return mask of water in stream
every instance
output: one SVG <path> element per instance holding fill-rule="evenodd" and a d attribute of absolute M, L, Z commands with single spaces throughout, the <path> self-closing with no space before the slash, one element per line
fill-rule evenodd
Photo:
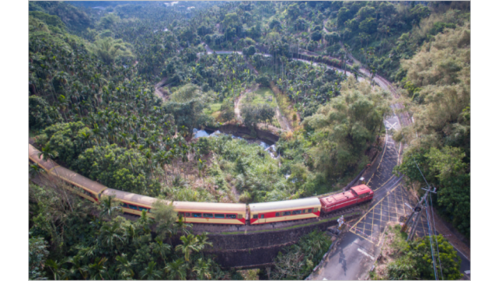
<path fill-rule="evenodd" d="M 251 144 L 256 143 L 269 153 L 272 158 L 276 158 L 275 153 L 276 149 L 274 143 L 270 144 L 258 139 L 247 139 L 237 136 L 230 134 L 229 134 L 232 138 L 245 140 L 249 143 Z M 224 134 L 219 131 L 220 130 L 214 131 L 199 130 L 195 128 L 194 130 L 193 128 L 194 138 L 207 137 L 214 137 Z"/>

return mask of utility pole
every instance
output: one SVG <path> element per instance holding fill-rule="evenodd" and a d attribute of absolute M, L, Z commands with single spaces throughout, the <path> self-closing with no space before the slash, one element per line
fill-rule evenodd
<path fill-rule="evenodd" d="M 408 225 L 414 216 L 416 216 L 414 221 L 413 222 L 408 236 L 406 241 L 412 240 L 417 228 L 418 220 L 420 216 L 420 213 L 422 209 L 422 204 L 427 197 L 429 192 L 436 193 L 435 191 L 435 187 L 433 191 L 429 189 L 423 189 L 427 191 L 426 192 L 422 197 L 415 208 L 410 216 L 406 221 L 403 226 L 401 231 L 406 231 L 408 227 Z"/>

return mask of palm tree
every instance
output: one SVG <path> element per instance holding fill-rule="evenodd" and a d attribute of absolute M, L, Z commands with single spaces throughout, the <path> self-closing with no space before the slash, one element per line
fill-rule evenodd
<path fill-rule="evenodd" d="M 175 249 L 177 251 L 179 251 L 183 253 L 185 257 L 185 261 L 189 261 L 190 254 L 194 251 L 197 252 L 204 248 L 199 244 L 198 238 L 194 235 L 190 234 L 186 236 L 181 236 L 180 238 L 183 244 L 177 245 Z"/>
<path fill-rule="evenodd" d="M 207 232 L 203 232 L 201 235 L 197 235 L 197 238 L 202 251 L 204 249 L 206 245 L 213 247 L 213 244 L 214 243 L 206 241 L 208 240 L 208 234 Z"/>
<path fill-rule="evenodd" d="M 56 158 L 57 156 L 57 151 L 52 151 L 50 147 L 51 146 L 46 145 L 45 147 L 42 147 L 42 149 L 40 153 L 39 152 L 39 157 L 43 158 L 42 159 L 47 161 L 47 160 Z"/>
<path fill-rule="evenodd" d="M 29 174 L 31 178 L 36 177 L 36 176 L 45 172 L 37 163 L 33 163 L 35 164 L 30 164 L 29 169 Z"/>
<path fill-rule="evenodd" d="M 109 218 L 113 217 L 117 212 L 121 211 L 120 202 L 114 200 L 115 196 L 102 196 L 100 200 L 99 201 L 99 208 L 100 210 L 99 217 L 101 217 L 105 216 Z"/>
<path fill-rule="evenodd" d="M 106 257 L 102 257 L 102 258 L 98 260 L 96 259 L 92 265 L 91 263 L 88 267 L 91 279 L 95 279 L 99 278 L 103 280 L 107 278 L 103 277 L 106 272 L 106 266 L 103 265 L 106 263 L 107 259 Z"/>
<path fill-rule="evenodd" d="M 123 243 L 124 242 L 123 235 L 120 223 L 116 220 L 112 222 L 104 224 L 99 231 L 98 243 L 105 246 L 110 247 L 111 251 L 115 250 L 116 253 L 115 247 L 118 243 L 119 242 Z"/>
<path fill-rule="evenodd" d="M 121 256 L 116 256 L 115 260 L 119 263 L 116 269 L 116 270 L 120 272 L 120 277 L 122 277 L 125 279 L 132 279 L 134 275 L 133 267 L 135 263 L 136 262 L 127 260 L 126 256 L 128 256 L 124 253 L 123 252 Z"/>
<path fill-rule="evenodd" d="M 177 279 L 184 280 L 186 279 L 187 271 L 186 273 L 187 264 L 181 258 L 167 264 L 165 268 L 164 268 L 167 274 L 169 279 Z"/>
<path fill-rule="evenodd" d="M 156 239 L 156 243 L 153 244 L 153 253 L 160 254 L 160 255 L 166 265 L 166 256 L 170 250 L 171 249 L 171 245 L 164 243 L 158 236 Z"/>
<path fill-rule="evenodd" d="M 66 262 L 72 264 L 72 267 L 70 271 L 74 276 L 75 274 L 74 270 L 75 271 L 78 271 L 83 279 L 87 279 L 88 275 L 88 268 L 87 266 L 83 264 L 83 256 L 78 253 L 78 254 L 70 258 L 68 258 Z M 78 279 L 79 276 L 74 279 Z"/>
<path fill-rule="evenodd" d="M 206 261 L 202 259 L 204 258 L 200 258 L 197 262 L 193 269 L 193 271 L 197 273 L 197 275 L 198 279 L 203 280 L 208 279 L 206 280 L 210 280 L 212 278 L 210 270 L 212 261 L 213 260 L 209 259 Z"/>
<path fill-rule="evenodd" d="M 64 263 L 64 261 L 58 262 L 54 260 L 50 259 L 48 259 L 47 261 L 46 259 L 45 265 L 50 269 L 53 274 L 55 280 L 68 278 L 67 277 L 68 272 L 66 269 L 62 268 L 62 266 Z"/>
<path fill-rule="evenodd" d="M 152 280 L 161 279 L 161 271 L 155 269 L 156 264 L 154 261 L 150 261 L 148 265 L 145 269 L 140 272 L 140 278 L 143 279 Z"/>

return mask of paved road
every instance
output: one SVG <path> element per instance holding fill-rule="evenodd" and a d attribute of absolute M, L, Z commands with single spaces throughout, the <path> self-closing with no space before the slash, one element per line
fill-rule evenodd
<path fill-rule="evenodd" d="M 399 113 L 385 119 L 384 124 L 387 132 L 384 149 L 373 166 L 365 172 L 364 176 L 368 184 L 375 192 L 375 196 L 366 214 L 357 221 L 352 224 L 336 249 L 328 253 L 325 262 L 308 279 L 321 280 L 354 280 L 367 277 L 369 271 L 372 267 L 380 251 L 382 240 L 382 234 L 388 222 L 398 222 L 400 217 L 408 215 L 411 210 L 406 205 L 414 206 L 417 199 L 406 191 L 401 182 L 401 177 L 397 177 L 392 174 L 393 167 L 400 162 L 402 149 L 401 145 L 395 143 L 390 134 L 403 126 L 407 126 L 411 124 L 410 116 L 406 113 Z M 420 216 L 417 226 L 416 236 L 422 236 L 429 235 L 425 213 Z M 376 74 L 374 81 L 385 90 L 389 91 L 396 97 L 398 96 L 390 82 Z M 462 261 L 460 271 L 470 270 L 470 262 L 462 253 L 458 253 Z M 402 109 L 402 104 L 395 103 L 391 105 L 394 114 L 397 109 Z M 358 71 L 367 76 L 371 75 L 369 71 L 361 67 Z M 221 54 L 230 53 L 224 51 L 216 52 Z M 328 68 L 339 70 L 339 69 L 327 65 Z M 357 80 L 365 80 L 361 76 Z M 294 59 L 309 63 L 309 61 Z M 318 62 L 312 65 L 319 66 Z M 348 76 L 353 74 L 347 72 Z"/>
<path fill-rule="evenodd" d="M 385 146 L 374 165 L 364 174 L 368 185 L 375 190 L 374 199 L 370 205 L 368 211 L 359 219 L 349 224 L 348 231 L 341 240 L 339 246 L 334 250 L 328 253 L 325 262 L 309 278 L 315 280 L 349 280 L 366 279 L 368 274 L 380 252 L 384 230 L 388 222 L 398 222 L 401 216 L 407 216 L 412 211 L 406 204 L 415 206 L 417 198 L 413 196 L 403 187 L 402 178 L 392 175 L 393 167 L 399 162 L 402 150 L 401 146 L 393 141 L 389 133 L 385 140 Z M 429 234 L 424 211 L 417 225 L 416 235 L 421 237 Z M 400 128 L 397 116 L 392 116 L 386 119 L 384 123 L 387 131 Z M 470 270 L 470 262 L 460 253 L 458 254 L 462 260 L 461 267 L 462 274 L 466 270 Z"/>

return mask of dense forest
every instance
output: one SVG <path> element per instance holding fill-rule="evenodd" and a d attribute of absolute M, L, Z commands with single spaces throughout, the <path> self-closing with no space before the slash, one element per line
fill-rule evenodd
<path fill-rule="evenodd" d="M 118 2 L 29 2 L 29 133 L 41 155 L 108 187 L 162 199 L 185 201 L 240 203 L 265 202 L 301 198 L 340 190 L 369 163 L 380 137 L 385 134 L 384 117 L 392 114 L 393 95 L 372 82 L 377 73 L 394 83 L 401 103 L 415 122 L 392 135 L 407 146 L 401 163 L 393 173 L 404 174 L 408 187 L 417 190 L 429 184 L 437 188 L 437 194 L 433 196 L 438 212 L 465 236 L 470 237 L 470 7 L 466 2 L 426 2 L 421 4 L 372 1 L 358 2 Z M 120 209 L 109 197 L 96 206 L 60 189 L 62 183 L 48 181 L 40 167 L 30 164 L 30 279 L 242 279 L 241 272 L 221 269 L 211 256 L 204 255 L 202 250 L 211 246 L 206 235 L 194 235 L 169 206 L 157 206 L 155 223 L 144 215 L 133 222 L 119 217 Z M 324 234 L 314 233 L 276 258 L 278 267 L 268 275 L 274 279 L 304 279 L 328 248 Z M 273 155 L 257 143 L 229 136 L 194 138 L 197 129 L 220 128 L 226 124 L 249 128 L 254 139 L 260 131 L 279 136 Z M 170 239 L 180 231 L 182 244 L 172 248 Z M 286 261 L 297 259 L 300 251 L 304 252 L 294 269 L 287 268 Z M 311 240 L 319 245 L 311 251 Z"/>

